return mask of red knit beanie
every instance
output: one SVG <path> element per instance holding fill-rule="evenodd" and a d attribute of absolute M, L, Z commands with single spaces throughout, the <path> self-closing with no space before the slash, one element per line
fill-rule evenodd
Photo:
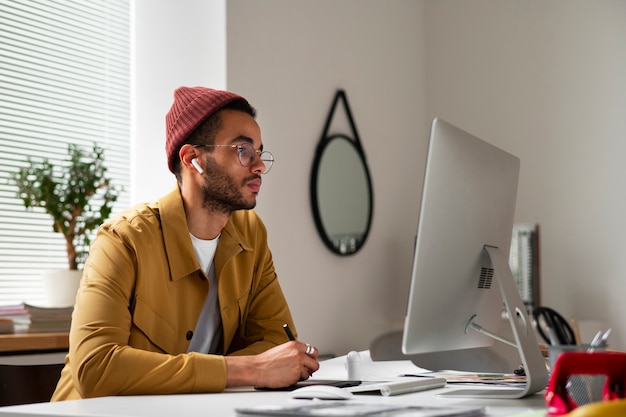
<path fill-rule="evenodd" d="M 247 102 L 243 97 L 228 91 L 218 90 L 202 87 L 180 87 L 174 91 L 174 101 L 169 112 L 166 114 L 166 152 L 169 170 L 173 172 L 173 162 L 177 159 L 177 154 L 181 147 L 188 137 L 203 121 L 229 103 L 237 100 L 241 100 Z"/>

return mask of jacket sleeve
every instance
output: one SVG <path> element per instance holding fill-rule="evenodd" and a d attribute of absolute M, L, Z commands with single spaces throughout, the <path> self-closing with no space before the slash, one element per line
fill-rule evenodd
<path fill-rule="evenodd" d="M 69 385 L 83 398 L 90 397 L 116 395 L 160 394 L 204 392 L 218 392 L 224 389 L 226 381 L 226 368 L 223 356 L 192 353 L 169 353 L 154 343 L 155 337 L 142 333 L 151 329 L 138 329 L 135 323 L 136 318 L 131 313 L 141 301 L 134 298 L 138 266 L 133 246 L 112 228 L 102 227 L 91 247 L 89 258 L 85 266 L 81 287 L 77 296 L 70 334 L 70 349 L 68 359 L 70 372 L 64 372 L 54 399 L 65 399 L 72 396 Z M 152 321 L 153 332 L 166 335 L 174 330 L 167 325 L 167 320 L 159 321 L 158 306 L 154 306 L 157 310 Z"/>

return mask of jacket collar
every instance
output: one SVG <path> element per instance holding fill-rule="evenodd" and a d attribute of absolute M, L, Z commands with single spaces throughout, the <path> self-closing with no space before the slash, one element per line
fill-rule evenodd
<path fill-rule="evenodd" d="M 177 280 L 194 273 L 201 269 L 195 254 L 190 236 L 185 214 L 182 196 L 177 185 L 173 190 L 158 200 L 159 213 L 165 248 L 172 280 Z M 216 271 L 218 275 L 225 263 L 231 258 L 242 251 L 253 251 L 252 247 L 235 225 L 232 214 L 222 231 L 215 257 Z"/>

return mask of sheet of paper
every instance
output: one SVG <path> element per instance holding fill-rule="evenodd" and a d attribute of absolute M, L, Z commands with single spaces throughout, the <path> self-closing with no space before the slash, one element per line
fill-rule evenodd
<path fill-rule="evenodd" d="M 407 374 L 422 374 L 430 371 L 419 367 L 409 360 L 389 361 L 372 361 L 368 351 L 361 351 L 359 354 L 361 358 L 361 380 L 370 381 L 388 380 Z M 313 374 L 313 378 L 326 379 L 348 379 L 346 355 L 326 360 L 320 362 L 320 369 Z"/>
<path fill-rule="evenodd" d="M 451 370 L 441 371 L 432 371 L 416 366 L 411 360 L 383 361 L 372 361 L 368 351 L 359 352 L 361 359 L 361 381 L 388 381 L 400 379 L 409 376 L 419 376 L 444 377 L 449 383 L 472 384 L 481 384 L 513 386 L 526 382 L 526 378 L 513 374 L 478 373 Z M 313 374 L 312 379 L 331 379 L 348 380 L 346 355 L 338 357 L 321 361 L 319 370 Z"/>

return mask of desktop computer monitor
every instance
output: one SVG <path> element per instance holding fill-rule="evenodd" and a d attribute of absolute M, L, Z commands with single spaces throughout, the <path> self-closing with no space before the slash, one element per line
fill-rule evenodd
<path fill-rule="evenodd" d="M 544 389 L 547 382 L 545 363 L 539 349 L 532 324 L 520 296 L 508 264 L 516 201 L 520 162 L 518 158 L 440 119 L 435 119 L 432 124 L 420 209 L 408 307 L 403 334 L 402 351 L 407 355 L 490 346 L 496 341 L 514 346 L 520 355 L 520 362 L 525 368 L 527 381 L 521 389 L 467 390 L 451 394 L 511 398 L 519 398 Z M 508 340 L 498 335 L 503 315 L 503 308 L 515 340 Z"/>

